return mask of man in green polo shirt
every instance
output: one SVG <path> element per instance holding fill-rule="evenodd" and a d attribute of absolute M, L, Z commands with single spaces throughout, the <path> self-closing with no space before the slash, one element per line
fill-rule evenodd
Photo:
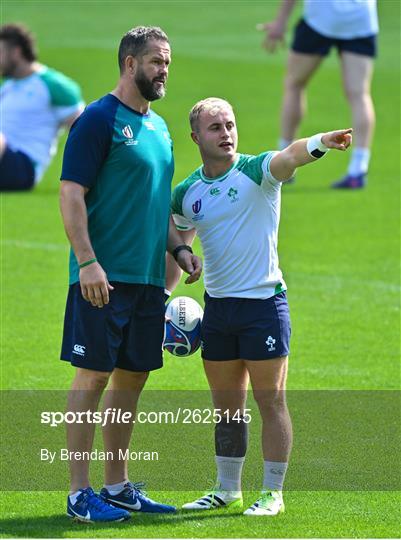
<path fill-rule="evenodd" d="M 165 121 L 150 109 L 151 102 L 164 96 L 170 61 L 170 47 L 166 34 L 157 27 L 138 27 L 129 31 L 121 40 L 118 57 L 121 76 L 117 86 L 112 92 L 89 105 L 70 131 L 65 150 L 61 180 L 61 209 L 67 235 L 71 243 L 70 270 L 70 288 L 67 302 L 61 358 L 77 368 L 68 402 L 68 411 L 95 411 L 105 387 L 109 385 L 104 400 L 104 408 L 115 408 L 135 413 L 138 398 L 150 371 L 162 367 L 162 346 L 164 327 L 165 251 L 171 253 L 181 268 L 188 273 L 187 284 L 196 281 L 201 274 L 201 262 L 182 241 L 170 217 L 169 205 L 174 164 L 171 139 Z M 70 460 L 71 488 L 67 503 L 67 514 L 81 521 L 120 521 L 129 518 L 127 510 L 149 512 L 173 512 L 176 508 L 150 500 L 128 478 L 127 462 L 118 459 L 119 451 L 128 449 L 132 430 L 132 423 L 106 424 L 103 429 L 105 449 L 112 452 L 116 459 L 105 462 L 105 484 L 99 496 L 92 491 L 89 479 L 89 461 Z M 86 423 L 67 425 L 67 443 L 70 451 L 91 451 L 95 425 Z"/>

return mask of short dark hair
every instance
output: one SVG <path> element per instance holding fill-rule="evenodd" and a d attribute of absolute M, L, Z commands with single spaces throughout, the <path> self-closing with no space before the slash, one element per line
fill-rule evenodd
<path fill-rule="evenodd" d="M 32 62 L 37 59 L 37 51 L 34 36 L 26 27 L 21 24 L 7 24 L 0 27 L 0 40 L 4 41 L 13 47 L 20 47 L 23 56 L 27 61 Z"/>
<path fill-rule="evenodd" d="M 162 29 L 158 27 L 152 27 L 138 26 L 128 31 L 121 40 L 118 52 L 118 60 L 120 72 L 123 72 L 124 68 L 124 63 L 127 56 L 137 56 L 143 54 L 146 49 L 148 41 L 153 40 L 165 41 L 169 43 L 168 37 Z"/>

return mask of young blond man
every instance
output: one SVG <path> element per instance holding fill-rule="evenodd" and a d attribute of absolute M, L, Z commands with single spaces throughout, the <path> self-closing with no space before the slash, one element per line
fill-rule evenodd
<path fill-rule="evenodd" d="M 281 184 L 292 176 L 296 168 L 317 161 L 331 149 L 345 151 L 352 142 L 351 129 L 322 133 L 295 142 L 280 152 L 265 152 L 256 156 L 237 153 L 238 135 L 235 117 L 231 104 L 219 98 L 208 98 L 197 103 L 190 111 L 191 135 L 201 154 L 203 165 L 175 188 L 172 198 L 172 211 L 176 226 L 189 244 L 197 233 L 202 244 L 204 257 L 205 310 L 202 328 L 202 355 L 215 409 L 230 410 L 230 418 L 215 425 L 216 466 L 218 471 L 216 488 L 202 497 L 182 507 L 188 510 L 204 510 L 236 506 L 242 508 L 241 475 L 247 444 L 247 422 L 242 415 L 249 381 L 263 421 L 261 438 L 264 458 L 264 479 L 260 498 L 246 510 L 244 514 L 272 516 L 284 511 L 282 491 L 292 444 L 292 427 L 285 396 L 291 328 L 286 293 L 287 288 L 278 262 L 277 245 L 280 211 Z M 167 277 L 167 288 L 173 289 L 180 276 L 180 270 L 176 267 Z"/>

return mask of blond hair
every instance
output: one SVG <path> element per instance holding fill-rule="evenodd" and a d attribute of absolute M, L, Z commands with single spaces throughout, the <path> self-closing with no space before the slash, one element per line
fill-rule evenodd
<path fill-rule="evenodd" d="M 189 119 L 192 131 L 196 131 L 198 124 L 199 118 L 201 113 L 206 111 L 213 116 L 214 116 L 223 109 L 229 108 L 233 112 L 233 108 L 229 102 L 223 99 L 215 97 L 211 97 L 198 101 L 192 108 L 189 114 Z"/>

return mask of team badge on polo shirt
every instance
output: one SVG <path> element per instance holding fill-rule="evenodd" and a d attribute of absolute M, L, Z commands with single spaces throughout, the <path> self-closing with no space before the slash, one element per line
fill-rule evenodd
<path fill-rule="evenodd" d="M 122 130 L 122 132 L 125 137 L 130 139 L 133 138 L 133 132 L 131 127 L 128 123 Z"/>
<path fill-rule="evenodd" d="M 138 143 L 138 141 L 133 139 L 134 133 L 133 135 L 133 131 L 130 125 L 128 123 L 122 130 L 123 135 L 128 139 L 128 140 L 123 143 L 128 146 L 137 145 Z"/>

